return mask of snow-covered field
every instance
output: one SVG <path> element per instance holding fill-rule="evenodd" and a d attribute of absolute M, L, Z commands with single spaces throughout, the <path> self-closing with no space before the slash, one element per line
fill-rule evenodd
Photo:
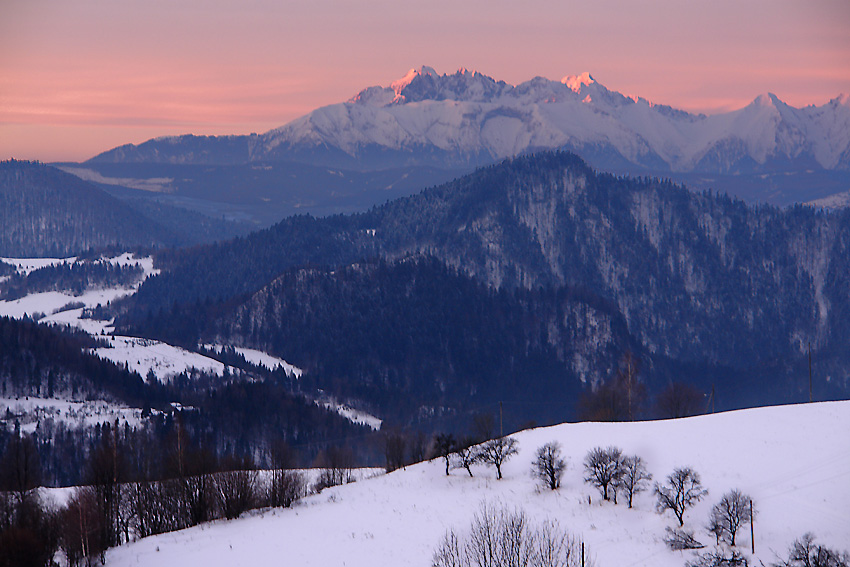
<path fill-rule="evenodd" d="M 155 340 L 115 335 L 113 322 L 83 318 L 84 311 L 136 292 L 144 279 L 158 273 L 151 257 L 137 258 L 131 254 L 127 253 L 106 260 L 114 264 L 125 265 L 139 264 L 145 272 L 142 279 L 136 286 L 89 290 L 79 295 L 63 291 L 34 293 L 12 301 L 0 300 L 0 315 L 19 319 L 28 316 L 37 316 L 40 323 L 65 325 L 78 328 L 92 335 L 101 336 L 109 341 L 110 347 L 94 348 L 95 355 L 119 364 L 125 364 L 146 379 L 151 371 L 159 381 L 166 382 L 179 374 L 195 370 L 222 376 L 227 368 L 231 374 L 240 374 L 240 370 L 226 365 L 212 358 Z M 273 370 L 280 366 L 289 376 L 300 377 L 302 370 L 283 359 L 255 349 L 236 347 L 237 351 L 250 363 Z M 340 414 L 354 423 L 366 425 L 376 430 L 380 428 L 381 419 L 341 403 L 324 400 L 317 403 Z M 45 266 L 77 262 L 76 257 L 66 258 L 0 258 L 16 267 L 19 273 L 24 274 Z M 220 353 L 224 345 L 201 345 Z M 36 417 L 34 413 L 21 417 L 30 423 Z M 85 306 L 69 308 L 71 303 Z"/>
<path fill-rule="evenodd" d="M 79 308 L 55 313 L 70 303 L 82 303 L 87 309 L 106 304 L 118 298 L 135 293 L 143 280 L 160 272 L 153 267 L 153 259 L 149 257 L 137 258 L 131 254 L 126 253 L 106 260 L 117 265 L 132 265 L 138 263 L 145 272 L 138 285 L 126 288 L 122 287 L 89 290 L 80 295 L 65 291 L 56 291 L 33 293 L 15 300 L 0 300 L 0 315 L 19 319 L 27 315 L 31 317 L 37 314 L 41 314 L 40 322 L 49 323 L 58 323 L 76 326 L 92 334 L 111 331 L 111 323 L 80 318 L 83 310 Z M 20 274 L 27 274 L 38 268 L 65 263 L 72 264 L 78 260 L 74 257 L 61 259 L 51 258 L 0 258 L 4 262 L 14 265 Z"/>
<path fill-rule="evenodd" d="M 505 478 L 497 482 L 493 470 L 476 465 L 472 479 L 461 469 L 446 478 L 441 461 L 415 465 L 388 475 L 330 489 L 302 501 L 291 509 L 277 509 L 145 539 L 110 551 L 106 560 L 109 567 L 204 565 L 208 567 L 272 565 L 372 567 L 429 566 L 433 552 L 446 530 L 464 531 L 482 502 L 522 509 L 533 519 L 550 518 L 585 541 L 598 567 L 682 567 L 694 552 L 670 552 L 663 542 L 665 527 L 678 525 L 670 513 L 661 516 L 654 511 L 654 499 L 649 492 L 638 495 L 634 509 L 602 501 L 597 491 L 582 481 L 582 461 L 589 448 L 614 445 L 643 457 L 655 479 L 661 480 L 677 466 L 694 466 L 711 493 L 685 516 L 685 528 L 696 530 L 696 538 L 711 548 L 714 538 L 705 532 L 709 511 L 726 491 L 736 488 L 752 496 L 756 507 L 755 536 L 756 553 L 749 565 L 769 564 L 787 556 L 788 546 L 806 532 L 813 532 L 821 544 L 840 549 L 850 548 L 850 401 L 745 410 L 679 420 L 613 424 L 593 423 L 567 424 L 517 433 L 521 453 L 503 466 Z M 553 440 L 559 441 L 569 464 L 559 491 L 537 490 L 529 472 L 536 448 Z M 739 549 L 749 555 L 750 531 L 747 525 L 738 535 Z"/>
<path fill-rule="evenodd" d="M 171 377 L 186 371 L 193 369 L 199 370 L 218 375 L 222 375 L 226 366 L 218 361 L 159 341 L 141 338 L 118 336 L 109 337 L 111 348 L 98 348 L 93 351 L 101 358 L 110 360 L 119 364 L 127 363 L 130 369 L 145 377 L 152 371 L 160 381 L 166 381 Z"/>
<path fill-rule="evenodd" d="M 21 398 L 0 398 L 0 420 L 6 422 L 7 427 L 11 427 L 16 419 L 19 423 L 23 432 L 32 433 L 40 422 L 50 419 L 56 422 L 62 422 L 68 428 L 90 427 L 97 424 L 114 423 L 117 418 L 121 427 L 125 422 L 134 427 L 141 423 L 141 410 L 116 405 L 102 400 L 84 401 L 79 402 L 56 399 L 29 397 Z"/>
<path fill-rule="evenodd" d="M 243 356 L 248 363 L 267 368 L 269 370 L 274 370 L 279 367 L 283 369 L 288 376 L 293 376 L 296 378 L 300 378 L 302 374 L 302 370 L 282 359 L 258 350 L 240 347 L 235 347 L 234 350 Z M 220 353 L 225 346 L 218 344 L 206 344 L 202 347 Z"/>
<path fill-rule="evenodd" d="M 153 265 L 153 259 L 149 257 L 138 258 L 128 253 L 105 260 L 118 265 L 132 265 L 137 263 L 144 269 L 144 276 L 137 285 L 126 288 L 120 287 L 90 290 L 78 295 L 62 291 L 34 293 L 12 301 L 0 300 L 0 316 L 19 318 L 39 314 L 39 322 L 49 324 L 60 324 L 79 328 L 92 335 L 111 335 L 114 331 L 113 322 L 82 318 L 84 309 L 105 305 L 114 300 L 135 293 L 144 279 L 160 272 Z M 110 339 L 114 348 L 99 348 L 94 351 L 100 357 L 121 364 L 125 363 L 145 378 L 151 370 L 159 380 L 165 381 L 177 374 L 195 369 L 219 375 L 223 374 L 225 365 L 213 359 L 158 341 L 119 336 Z M 15 266 L 19 273 L 25 274 L 45 266 L 77 262 L 76 257 L 62 259 L 56 258 L 4 258 L 0 259 Z M 280 364 L 287 372 L 300 376 L 301 370 L 283 360 L 259 351 L 248 349 L 237 349 L 251 362 L 273 368 Z M 71 309 L 62 309 L 72 303 L 85 305 Z"/>
<path fill-rule="evenodd" d="M 340 403 L 332 399 L 323 401 L 317 400 L 316 404 L 328 409 L 336 412 L 353 423 L 370 427 L 374 431 L 379 431 L 383 420 L 368 413 L 354 408 L 347 404 Z"/>

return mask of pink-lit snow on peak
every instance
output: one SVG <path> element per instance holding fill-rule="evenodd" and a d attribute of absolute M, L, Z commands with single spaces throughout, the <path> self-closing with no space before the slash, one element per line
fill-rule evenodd
<path fill-rule="evenodd" d="M 390 84 L 390 87 L 397 95 L 414 80 L 417 76 L 426 75 L 439 76 L 437 72 L 431 67 L 422 65 L 419 69 L 411 68 L 404 77 L 394 81 Z"/>
<path fill-rule="evenodd" d="M 754 99 L 751 105 L 757 106 L 772 107 L 776 107 L 780 105 L 784 105 L 780 99 L 773 93 L 767 92 L 760 95 Z"/>
<path fill-rule="evenodd" d="M 596 82 L 589 72 L 585 72 L 579 75 L 566 76 L 561 79 L 561 82 L 572 90 L 577 93 L 581 90 L 582 86 L 586 86 Z"/>

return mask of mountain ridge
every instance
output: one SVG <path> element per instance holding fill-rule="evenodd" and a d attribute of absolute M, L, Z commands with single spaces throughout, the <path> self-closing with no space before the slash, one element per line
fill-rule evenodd
<path fill-rule="evenodd" d="M 769 206 L 753 207 L 720 194 L 696 194 L 664 180 L 623 178 L 594 171 L 573 154 L 545 153 L 503 161 L 452 182 L 356 215 L 324 218 L 294 217 L 244 239 L 163 257 L 163 273 L 144 284 L 119 323 L 135 333 L 191 341 L 218 340 L 266 350 L 309 370 L 322 353 L 308 323 L 321 314 L 335 330 L 345 324 L 365 336 L 375 328 L 403 329 L 422 302 L 386 314 L 374 295 L 389 289 L 379 278 L 362 280 L 355 294 L 344 278 L 350 267 L 371 258 L 394 264 L 416 256 L 431 257 L 484 288 L 470 293 L 469 305 L 490 301 L 480 294 L 507 293 L 513 309 L 533 321 L 546 319 L 538 314 L 576 312 L 543 293 L 547 290 L 593 290 L 590 294 L 611 307 L 610 318 L 624 321 L 632 351 L 645 359 L 648 383 L 656 386 L 684 372 L 693 379 L 716 380 L 741 398 L 764 400 L 757 384 L 771 384 L 778 396 L 797 396 L 796 376 L 810 342 L 834 392 L 846 391 L 849 379 L 845 368 L 850 290 L 847 286 L 850 216 L 845 212 L 826 213 L 799 206 L 784 210 Z M 589 369 L 575 362 L 591 353 L 588 339 L 577 357 L 560 354 L 552 360 L 592 384 L 615 363 L 616 353 Z M 514 343 L 553 349 L 578 341 L 554 322 Z M 367 380 L 395 364 L 387 354 L 367 357 L 377 371 L 360 373 Z M 318 368 L 323 390 L 343 381 L 347 373 L 330 374 L 328 364 Z M 372 298 L 355 314 L 353 301 L 337 299 L 346 295 Z M 596 308 L 592 319 L 601 324 L 610 317 Z M 321 276 L 299 270 L 318 266 L 327 270 Z M 362 367 L 361 351 L 344 359 Z M 505 333 L 520 333 L 521 324 L 504 325 Z M 297 271 L 284 278 L 284 287 L 274 280 L 289 270 Z M 524 292 L 533 296 L 526 304 L 516 303 Z M 437 310 L 444 298 L 427 296 Z M 481 324 L 482 337 L 497 325 Z M 239 325 L 227 324 L 225 314 L 234 315 Z M 434 289 L 414 278 L 411 285 Z M 401 293 L 401 304 L 412 299 Z"/>
<path fill-rule="evenodd" d="M 616 165 L 681 172 L 696 171 L 728 173 L 795 168 L 799 162 L 825 170 L 850 170 L 850 101 L 842 94 L 822 106 L 790 107 L 774 95 L 760 95 L 742 109 L 706 117 L 609 90 L 588 72 L 555 81 L 538 77 L 514 86 L 475 71 L 459 70 L 455 73 L 439 75 L 433 68 L 423 66 L 386 86 L 367 87 L 346 102 L 321 107 L 282 126 L 259 135 L 200 138 L 192 135 L 154 139 L 139 145 L 125 145 L 95 156 L 89 161 L 168 161 L 172 163 L 207 163 L 215 154 L 219 162 L 295 160 L 325 165 L 339 164 L 369 169 L 413 164 L 475 166 L 539 149 L 571 149 L 597 166 Z"/>

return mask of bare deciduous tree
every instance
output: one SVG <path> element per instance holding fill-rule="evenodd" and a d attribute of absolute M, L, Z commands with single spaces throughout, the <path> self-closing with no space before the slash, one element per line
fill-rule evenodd
<path fill-rule="evenodd" d="M 445 472 L 448 477 L 449 474 L 450 462 L 456 443 L 454 435 L 447 433 L 438 433 L 434 438 L 432 456 L 444 459 L 445 467 Z"/>
<path fill-rule="evenodd" d="M 410 463 L 418 463 L 424 461 L 426 457 L 426 438 L 424 433 L 420 430 L 411 436 L 409 450 Z"/>
<path fill-rule="evenodd" d="M 606 448 L 597 447 L 589 451 L 585 458 L 584 463 L 585 474 L 584 481 L 600 489 L 602 495 L 604 500 L 609 500 L 609 487 L 616 483 L 623 473 L 622 466 L 622 450 L 616 447 L 610 446 Z"/>
<path fill-rule="evenodd" d="M 401 432 L 397 430 L 390 430 L 384 433 L 384 448 L 386 464 L 385 467 L 386 472 L 389 473 L 405 466 L 405 457 L 407 445 L 407 440 L 405 435 Z"/>
<path fill-rule="evenodd" d="M 352 481 L 353 454 L 349 448 L 330 447 L 318 455 L 314 464 L 317 468 L 321 468 L 320 474 L 313 487 L 314 491 L 319 492 L 323 489 L 348 483 Z"/>
<path fill-rule="evenodd" d="M 438 567 L 580 567 L 581 563 L 581 542 L 567 533 L 555 521 L 545 521 L 539 525 L 531 523 L 524 512 L 496 508 L 485 503 L 476 514 L 468 533 L 460 535 L 451 530 L 447 533 L 433 556 L 432 565 Z M 583 565 L 590 567 L 594 564 L 587 557 Z"/>
<path fill-rule="evenodd" d="M 497 473 L 497 479 L 501 480 L 502 476 L 501 465 L 510 458 L 518 453 L 518 443 L 513 437 L 501 437 L 486 442 L 482 445 L 480 450 L 481 462 L 493 465 L 496 469 Z"/>
<path fill-rule="evenodd" d="M 646 394 L 646 388 L 638 377 L 640 366 L 639 360 L 630 352 L 626 352 L 621 359 L 617 371 L 611 379 L 599 385 L 592 391 L 586 392 L 581 396 L 578 406 L 580 419 L 591 421 L 630 421 L 640 414 Z"/>
<path fill-rule="evenodd" d="M 660 514 L 669 508 L 678 519 L 680 526 L 684 526 L 683 516 L 686 509 L 693 506 L 709 492 L 703 488 L 699 474 L 689 467 L 675 468 L 667 478 L 665 484 L 655 484 L 655 493 L 657 497 L 656 509 Z"/>
<path fill-rule="evenodd" d="M 563 473 L 566 468 L 566 462 L 561 456 L 560 444 L 556 442 L 551 442 L 543 445 L 537 451 L 535 460 L 532 466 L 532 474 L 541 484 L 551 490 L 555 490 L 559 488 Z"/>
<path fill-rule="evenodd" d="M 712 509 L 709 526 L 709 531 L 719 539 L 726 537 L 731 546 L 736 546 L 736 533 L 740 527 L 752 521 L 750 506 L 750 497 L 736 489 L 725 494 L 721 499 Z"/>
<path fill-rule="evenodd" d="M 474 438 L 467 437 L 459 441 L 456 445 L 454 451 L 454 468 L 464 468 L 468 473 L 470 477 L 473 477 L 471 466 L 481 461 L 481 454 L 478 447 L 474 445 Z"/>
<path fill-rule="evenodd" d="M 238 517 L 244 512 L 254 507 L 257 494 L 258 476 L 256 470 L 232 470 L 219 473 L 214 476 L 214 487 L 221 511 L 225 518 L 234 519 Z"/>
<path fill-rule="evenodd" d="M 807 533 L 800 538 L 796 540 L 790 550 L 788 560 L 773 564 L 772 567 L 846 567 L 850 566 L 850 554 L 846 551 L 838 551 L 815 543 L 815 537 L 812 533 Z"/>
<path fill-rule="evenodd" d="M 732 550 L 731 554 L 727 555 L 724 550 L 716 550 L 699 555 L 693 560 L 687 562 L 685 567 L 748 567 L 748 559 L 736 550 Z"/>
<path fill-rule="evenodd" d="M 627 457 L 622 460 L 622 473 L 616 481 L 626 494 L 628 499 L 628 507 L 632 509 L 633 503 L 633 499 L 636 494 L 645 490 L 652 476 L 646 469 L 641 457 L 636 455 Z"/>
<path fill-rule="evenodd" d="M 692 385 L 680 382 L 671 382 L 667 387 L 658 394 L 656 404 L 657 414 L 663 418 L 678 418 L 696 415 L 702 410 L 705 402 L 703 393 Z"/>
<path fill-rule="evenodd" d="M 705 546 L 695 539 L 693 531 L 678 529 L 672 529 L 667 526 L 664 541 L 670 550 L 702 549 Z"/>

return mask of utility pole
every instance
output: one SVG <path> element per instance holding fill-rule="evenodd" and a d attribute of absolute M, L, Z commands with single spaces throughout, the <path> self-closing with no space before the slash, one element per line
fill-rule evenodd
<path fill-rule="evenodd" d="M 500 438 L 504 436 L 503 431 L 503 416 L 502 401 L 499 401 L 500 417 Z"/>
<path fill-rule="evenodd" d="M 754 524 L 753 503 L 751 498 L 749 503 L 750 507 L 750 514 L 751 536 L 751 546 L 752 554 L 755 554 L 754 531 Z"/>
<path fill-rule="evenodd" d="M 811 344 L 809 341 L 808 346 L 808 357 L 809 379 L 809 400 L 810 404 L 813 400 L 812 391 L 812 359 L 811 348 Z"/>

